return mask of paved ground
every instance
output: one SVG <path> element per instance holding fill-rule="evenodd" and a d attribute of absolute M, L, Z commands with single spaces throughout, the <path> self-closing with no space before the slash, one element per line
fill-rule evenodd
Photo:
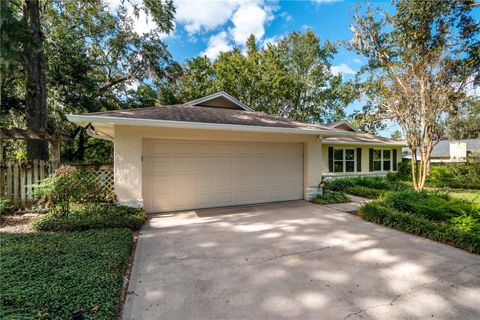
<path fill-rule="evenodd" d="M 369 199 L 352 195 L 347 195 L 350 199 L 351 202 L 334 204 L 326 205 L 328 207 L 336 210 L 350 213 L 358 211 L 358 210 L 364 203 L 369 201 Z"/>
<path fill-rule="evenodd" d="M 239 208 L 194 211 L 177 214 L 154 216 L 142 230 L 137 247 L 130 285 L 124 312 L 124 319 L 410 319 L 480 319 L 480 257 L 445 245 L 366 222 L 355 216 L 326 207 L 303 202 L 292 202 Z"/>

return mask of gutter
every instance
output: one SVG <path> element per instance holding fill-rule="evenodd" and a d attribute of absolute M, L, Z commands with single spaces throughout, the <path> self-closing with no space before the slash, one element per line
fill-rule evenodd
<path fill-rule="evenodd" d="M 104 116 L 84 115 L 67 115 L 68 120 L 77 124 L 82 125 L 94 123 L 102 123 L 123 125 L 140 126 L 175 128 L 221 130 L 252 132 L 283 133 L 327 136 L 349 136 L 355 133 L 351 132 L 332 129 L 313 129 L 291 128 L 278 127 L 256 126 L 242 125 L 224 124 L 210 123 L 194 122 L 178 121 L 128 118 Z"/>
<path fill-rule="evenodd" d="M 114 138 L 107 134 L 98 130 L 95 130 L 95 129 L 91 123 L 89 123 L 85 128 L 88 135 L 92 136 L 92 137 L 104 140 L 113 142 L 114 140 Z"/>

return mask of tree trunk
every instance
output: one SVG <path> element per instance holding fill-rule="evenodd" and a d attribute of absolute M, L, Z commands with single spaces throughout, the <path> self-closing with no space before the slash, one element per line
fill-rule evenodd
<path fill-rule="evenodd" d="M 25 0 L 23 4 L 23 17 L 32 38 L 33 46 L 30 44 L 26 44 L 23 56 L 23 64 L 26 82 L 26 124 L 29 129 L 36 130 L 47 128 L 47 98 L 45 72 L 43 49 L 43 37 L 40 25 L 40 13 L 39 0 Z M 27 155 L 28 159 L 35 159 L 48 160 L 48 142 L 43 140 L 27 140 Z"/>

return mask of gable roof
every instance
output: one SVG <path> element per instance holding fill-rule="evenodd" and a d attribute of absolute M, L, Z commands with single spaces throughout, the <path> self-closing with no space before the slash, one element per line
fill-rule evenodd
<path fill-rule="evenodd" d="M 343 120 L 339 121 L 337 121 L 330 123 L 326 124 L 326 126 L 333 128 L 340 129 L 348 131 L 358 132 L 358 130 L 352 125 L 347 121 Z"/>
<path fill-rule="evenodd" d="M 249 111 L 254 111 L 247 106 L 224 91 L 222 91 L 197 99 L 191 101 L 186 104 L 196 106 L 202 106 L 224 108 L 237 109 Z"/>
<path fill-rule="evenodd" d="M 128 125 L 139 125 L 173 127 L 205 128 L 206 129 L 226 129 L 247 131 L 260 131 L 281 132 L 332 135 L 348 135 L 349 133 L 342 130 L 337 130 L 321 125 L 305 123 L 290 119 L 272 116 L 261 112 L 216 107 L 200 106 L 196 106 L 189 104 L 179 104 L 157 107 L 119 110 L 104 112 L 98 112 L 79 115 L 72 115 L 66 116 L 69 120 L 81 125 L 86 125 L 90 123 L 104 123 Z"/>

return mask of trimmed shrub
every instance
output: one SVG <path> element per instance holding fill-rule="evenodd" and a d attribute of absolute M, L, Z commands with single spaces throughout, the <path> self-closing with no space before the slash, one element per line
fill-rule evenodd
<path fill-rule="evenodd" d="M 468 157 L 465 162 L 440 164 L 432 165 L 428 179 L 428 183 L 434 186 L 440 187 L 474 189 L 480 189 L 480 157 L 477 153 Z"/>
<path fill-rule="evenodd" d="M 142 225 L 146 219 L 146 215 L 142 209 L 133 208 L 125 206 L 117 205 L 110 203 L 93 203 L 75 208 L 66 214 L 59 215 L 54 212 L 50 212 L 37 220 L 33 223 L 34 229 L 46 231 L 77 231 L 91 229 L 118 228 L 127 228 L 133 230 L 138 230 Z"/>
<path fill-rule="evenodd" d="M 344 193 L 340 192 L 325 191 L 322 195 L 317 195 L 315 198 L 310 201 L 317 204 L 321 204 L 323 205 L 328 204 L 343 203 L 350 202 L 350 199 Z"/>
<path fill-rule="evenodd" d="M 359 211 L 361 216 L 366 220 L 391 227 L 402 231 L 419 235 L 437 241 L 444 242 L 471 252 L 480 253 L 480 234 L 467 230 L 456 224 L 451 224 L 443 222 L 431 221 L 423 217 L 416 216 L 412 214 L 395 210 L 384 205 L 378 201 L 372 201 L 362 206 Z"/>
<path fill-rule="evenodd" d="M 347 189 L 347 193 L 350 194 L 363 197 L 370 199 L 377 199 L 381 197 L 385 194 L 386 190 L 384 190 L 376 189 L 364 186 L 356 185 L 358 186 L 354 186 Z"/>
<path fill-rule="evenodd" d="M 402 163 L 401 161 L 398 165 L 398 167 L 396 172 L 389 172 L 387 175 L 387 179 L 393 182 L 404 181 L 411 181 L 412 179 L 411 160 L 409 159 L 402 159 Z"/>
<path fill-rule="evenodd" d="M 447 166 L 443 165 L 439 165 L 430 167 L 429 178 L 429 182 L 434 186 L 442 188 L 450 187 L 451 188 L 458 188 L 462 186 L 462 184 L 460 176 L 456 176 Z"/>

